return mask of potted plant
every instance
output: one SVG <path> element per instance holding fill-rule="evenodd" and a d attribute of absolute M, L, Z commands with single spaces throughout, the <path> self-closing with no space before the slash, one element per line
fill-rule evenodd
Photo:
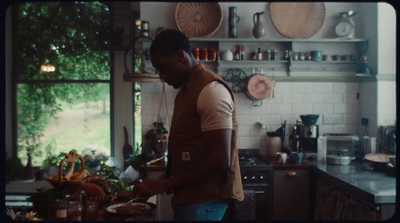
<path fill-rule="evenodd" d="M 157 140 L 162 141 L 167 141 L 168 139 L 169 134 L 167 130 L 162 122 L 154 122 L 153 125 L 155 128 L 155 136 Z"/>

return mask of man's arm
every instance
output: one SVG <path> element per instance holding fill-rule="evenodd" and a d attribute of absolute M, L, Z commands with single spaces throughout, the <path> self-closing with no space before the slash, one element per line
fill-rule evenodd
<path fill-rule="evenodd" d="M 172 189 L 192 185 L 203 182 L 211 176 L 209 175 L 214 175 L 225 170 L 230 167 L 231 161 L 231 139 L 232 129 L 219 129 L 217 130 L 212 130 L 203 132 L 204 140 L 209 151 L 202 162 L 198 165 L 187 171 L 179 175 L 175 175 L 171 178 L 157 179 L 152 180 L 151 178 L 140 183 L 136 181 L 134 190 L 140 194 L 150 196 L 156 194 L 165 192 Z"/>

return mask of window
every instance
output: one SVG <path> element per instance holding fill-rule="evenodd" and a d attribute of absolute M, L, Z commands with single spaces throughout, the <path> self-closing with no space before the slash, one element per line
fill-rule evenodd
<path fill-rule="evenodd" d="M 14 81 L 16 123 L 17 135 L 17 155 L 24 164 L 27 159 L 27 152 L 31 152 L 33 165 L 40 166 L 45 156 L 50 153 L 57 154 L 75 149 L 80 153 L 86 147 L 108 155 L 112 155 L 111 142 L 111 126 L 110 95 L 111 89 L 110 54 L 107 48 L 110 44 L 107 37 L 110 29 L 109 10 L 105 4 L 97 2 L 29 2 L 19 4 L 16 11 L 15 54 L 16 63 Z"/>

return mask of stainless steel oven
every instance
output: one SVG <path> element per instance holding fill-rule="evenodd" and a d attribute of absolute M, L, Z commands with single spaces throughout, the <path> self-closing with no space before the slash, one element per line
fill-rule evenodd
<path fill-rule="evenodd" d="M 239 160 L 243 187 L 245 195 L 244 201 L 233 201 L 228 208 L 225 220 L 266 220 L 271 219 L 272 213 L 272 206 L 270 206 L 268 201 L 271 197 L 272 175 L 272 165 L 268 162 L 260 154 L 260 149 L 239 149 Z"/>

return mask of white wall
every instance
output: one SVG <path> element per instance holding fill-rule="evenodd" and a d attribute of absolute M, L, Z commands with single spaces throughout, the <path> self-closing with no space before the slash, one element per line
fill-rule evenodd
<path fill-rule="evenodd" d="M 365 83 L 353 82 L 349 83 L 341 82 L 277 82 L 275 98 L 267 98 L 260 107 L 253 107 L 250 100 L 242 93 L 236 93 L 239 124 L 239 144 L 240 148 L 264 147 L 266 143 L 265 131 L 255 124 L 260 121 L 265 123 L 269 131 L 276 130 L 283 121 L 287 120 L 289 131 L 301 114 L 308 113 L 316 113 L 321 115 L 318 123 L 320 127 L 320 134 L 329 132 L 338 133 L 360 133 L 360 119 L 362 114 L 376 120 L 376 101 L 369 106 L 370 98 L 377 98 L 377 93 L 372 90 L 369 82 Z M 211 37 L 227 37 L 228 6 L 237 6 L 240 19 L 238 33 L 238 38 L 252 38 L 251 30 L 253 26 L 252 17 L 255 12 L 264 11 L 264 23 L 266 27 L 266 38 L 284 38 L 274 28 L 269 20 L 268 3 L 244 3 L 236 2 L 232 3 L 220 2 L 224 16 L 221 28 Z M 325 3 L 326 9 L 326 21 L 320 32 L 311 38 L 335 38 L 334 29 L 338 21 L 336 13 L 352 9 L 361 13 L 354 19 L 356 23 L 356 38 L 368 38 L 363 31 L 367 28 L 372 29 L 362 19 L 373 20 L 375 16 L 366 15 L 365 7 L 369 10 L 376 10 L 376 3 L 365 5 L 358 3 Z M 150 2 L 152 3 L 141 3 L 141 19 L 150 21 L 150 36 L 155 36 L 157 27 L 177 28 L 174 18 L 176 3 Z M 153 111 L 158 111 L 159 97 L 159 90 L 154 91 L 153 88 L 161 89 L 161 85 L 147 84 L 141 84 L 146 101 L 146 105 L 142 107 L 143 117 L 142 123 L 144 131 L 151 128 L 151 123 L 155 121 L 157 116 Z M 339 125 L 323 125 L 322 116 L 331 114 L 340 115 Z M 171 111 L 172 107 L 174 92 L 171 88 L 167 86 Z M 359 105 L 361 100 L 365 101 L 363 109 Z M 361 92 L 359 101 L 356 97 L 357 92 Z M 374 49 L 368 48 L 375 55 Z M 291 133 L 287 130 L 286 134 Z"/>

